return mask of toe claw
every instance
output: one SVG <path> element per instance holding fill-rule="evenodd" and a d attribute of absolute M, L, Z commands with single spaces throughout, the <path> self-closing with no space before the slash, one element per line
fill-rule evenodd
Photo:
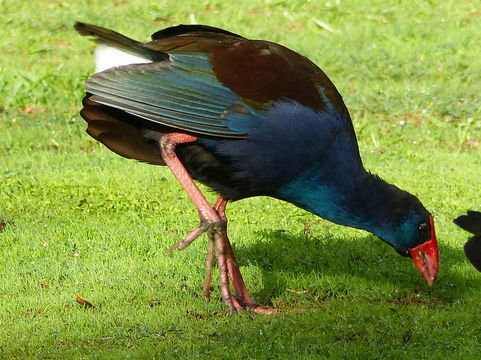
<path fill-rule="evenodd" d="M 174 250 L 179 248 L 179 243 L 175 243 L 166 250 L 165 250 L 164 254 L 166 255 L 169 254 Z"/>

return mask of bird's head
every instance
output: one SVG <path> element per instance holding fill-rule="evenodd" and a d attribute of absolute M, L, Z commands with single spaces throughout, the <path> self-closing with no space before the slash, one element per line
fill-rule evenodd
<path fill-rule="evenodd" d="M 413 259 L 415 265 L 421 273 L 423 277 L 430 286 L 434 284 L 438 271 L 439 257 L 433 217 L 414 196 L 405 193 L 407 201 L 402 201 L 402 206 L 393 208 L 391 212 L 388 216 L 391 220 L 387 229 L 380 237 L 386 242 L 395 248 L 396 251 L 403 256 L 410 257 Z"/>

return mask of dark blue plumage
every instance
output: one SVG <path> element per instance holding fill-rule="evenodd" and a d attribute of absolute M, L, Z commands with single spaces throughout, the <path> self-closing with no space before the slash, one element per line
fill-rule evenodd
<path fill-rule="evenodd" d="M 481 212 L 469 210 L 466 215 L 462 215 L 453 220 L 454 223 L 463 229 L 473 234 L 475 236 L 470 237 L 464 246 L 464 250 L 465 254 L 468 259 L 477 270 L 481 272 Z"/>
<path fill-rule="evenodd" d="M 166 29 L 154 34 L 152 43 L 139 43 L 109 30 L 78 22 L 76 28 L 81 34 L 96 36 L 100 41 L 142 56 L 149 63 L 120 66 L 97 73 L 88 80 L 82 115 L 88 123 L 88 133 L 122 156 L 156 164 L 167 164 L 186 188 L 191 185 L 182 182 L 185 173 L 174 171 L 180 164 L 175 163 L 177 155 L 189 175 L 208 186 L 221 195 L 222 202 L 260 195 L 271 196 L 291 203 L 333 222 L 370 231 L 388 243 L 404 256 L 411 256 L 429 284 L 434 282 L 438 264 L 437 249 L 432 217 L 417 198 L 369 173 L 363 167 L 349 113 L 334 85 L 318 67 L 306 58 L 278 44 L 265 41 L 251 41 L 221 29 L 202 26 L 183 26 Z M 175 154 L 168 155 L 167 146 L 175 146 Z M 223 219 L 223 212 L 213 206 L 219 217 Z"/>

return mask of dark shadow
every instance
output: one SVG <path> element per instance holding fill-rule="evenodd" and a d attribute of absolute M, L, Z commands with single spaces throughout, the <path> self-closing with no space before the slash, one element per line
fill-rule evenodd
<path fill-rule="evenodd" d="M 286 291 L 286 286 L 282 274 L 289 272 L 299 277 L 314 274 L 318 277 L 343 275 L 339 282 L 350 283 L 339 286 L 335 291 L 347 292 L 349 288 L 355 287 L 356 280 L 370 282 L 373 290 L 385 291 L 382 285 L 389 283 L 399 289 L 401 293 L 413 293 L 430 298 L 436 299 L 435 304 L 449 304 L 460 299 L 474 288 L 481 288 L 481 274 L 472 268 L 473 276 L 466 280 L 456 268 L 467 261 L 462 248 L 453 248 L 440 244 L 440 269 L 437 282 L 433 287 L 429 287 L 424 281 L 410 258 L 401 257 L 389 246 L 373 235 L 367 235 L 361 238 L 327 236 L 323 237 L 299 236 L 279 231 L 270 231 L 266 232 L 258 232 L 258 242 L 249 246 L 233 246 L 240 266 L 256 265 L 262 272 L 262 290 L 253 294 L 255 298 L 264 303 Z M 328 297 L 331 290 L 326 290 Z"/>

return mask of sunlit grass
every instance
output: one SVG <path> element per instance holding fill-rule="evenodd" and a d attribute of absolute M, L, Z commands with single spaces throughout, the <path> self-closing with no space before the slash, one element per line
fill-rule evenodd
<path fill-rule="evenodd" d="M 452 219 L 469 208 L 480 209 L 481 127 L 479 30 L 481 17 L 477 1 L 368 2 L 336 0 L 328 1 L 121 1 L 4 1 L 0 5 L 2 61 L 0 71 L 0 222 L 5 223 L 0 242 L 0 358 L 100 358 L 237 358 L 256 359 L 279 358 L 479 358 L 481 328 L 478 321 L 481 277 L 466 261 L 461 248 L 468 236 L 452 224 Z M 196 22 L 222 27 L 245 36 L 277 41 L 307 56 L 321 66 L 337 86 L 351 111 L 365 167 L 417 195 L 435 216 L 441 253 L 439 282 L 428 289 L 410 261 L 399 257 L 391 248 L 365 232 L 334 225 L 289 205 L 269 198 L 253 198 L 229 205 L 230 233 L 245 279 L 256 301 L 279 308 L 281 314 L 271 317 L 246 315 L 228 316 L 216 290 L 209 304 L 201 296 L 206 241 L 200 239 L 184 251 L 166 255 L 164 251 L 198 224 L 195 210 L 168 170 L 122 159 L 88 137 L 78 113 L 84 81 L 93 70 L 91 54 L 94 45 L 71 29 L 76 19 L 107 26 L 143 41 L 161 27 Z M 86 309 L 74 302 L 77 294 L 94 304 L 97 309 Z M 306 308 L 321 309 L 302 313 L 295 310 Z"/>

